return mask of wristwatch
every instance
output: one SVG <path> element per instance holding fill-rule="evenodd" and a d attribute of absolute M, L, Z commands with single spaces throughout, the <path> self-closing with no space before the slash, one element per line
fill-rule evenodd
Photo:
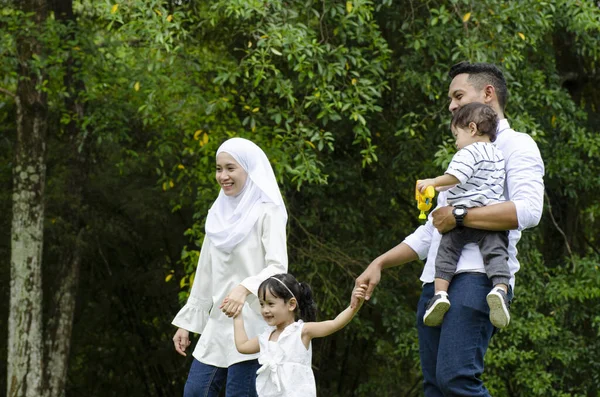
<path fill-rule="evenodd" d="M 452 212 L 455 218 L 456 223 L 457 227 L 463 227 L 464 225 L 464 218 L 467 214 L 467 209 L 464 207 L 455 207 Z"/>

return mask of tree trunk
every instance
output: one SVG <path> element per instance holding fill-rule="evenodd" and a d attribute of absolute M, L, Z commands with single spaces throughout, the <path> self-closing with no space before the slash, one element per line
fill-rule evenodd
<path fill-rule="evenodd" d="M 81 62 L 73 49 L 65 63 L 64 88 L 70 94 L 65 97 L 65 105 L 71 120 L 65 127 L 65 136 L 68 140 L 66 154 L 70 172 L 69 177 L 68 190 L 64 194 L 70 200 L 61 217 L 70 225 L 71 232 L 61 238 L 61 254 L 57 263 L 55 264 L 57 276 L 53 284 L 53 295 L 50 305 L 50 313 L 46 327 L 46 363 L 44 389 L 44 397 L 64 397 L 68 370 L 74 316 L 81 264 L 84 228 L 82 217 L 83 205 L 83 187 L 87 179 L 87 150 L 81 128 L 84 115 L 83 104 L 80 100 L 80 94 L 85 91 L 85 86 L 75 71 L 81 69 Z M 72 0 L 53 0 L 52 7 L 57 21 L 66 25 L 65 36 L 60 38 L 62 42 L 78 42 L 78 31 L 74 14 Z"/>
<path fill-rule="evenodd" d="M 76 297 L 79 280 L 81 261 L 81 253 L 83 229 L 81 229 L 74 246 L 63 247 L 62 264 L 62 270 L 57 279 L 57 288 L 54 293 L 53 306 L 53 315 L 48 319 L 46 341 L 47 364 L 45 370 L 44 397 L 61 397 L 65 395 L 65 388 L 67 376 L 74 314 L 76 305 Z"/>
<path fill-rule="evenodd" d="M 32 13 L 37 32 L 28 33 L 26 28 L 17 38 L 18 67 L 17 106 L 17 140 L 15 148 L 15 159 L 13 171 L 13 213 L 11 233 L 11 268 L 7 368 L 7 396 L 12 397 L 41 396 L 43 372 L 42 313 L 42 288 L 41 263 L 43 243 L 44 199 L 44 191 L 46 174 L 45 157 L 47 121 L 47 97 L 38 87 L 42 85 L 44 78 L 42 71 L 34 69 L 31 62 L 35 54 L 41 56 L 41 45 L 38 39 L 46 16 L 46 3 L 42 0 L 28 0 L 19 2 L 23 11 Z"/>

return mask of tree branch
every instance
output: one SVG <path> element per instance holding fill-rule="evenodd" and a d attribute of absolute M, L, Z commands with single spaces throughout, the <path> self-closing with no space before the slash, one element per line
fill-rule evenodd
<path fill-rule="evenodd" d="M 547 202 L 548 207 L 548 211 L 550 215 L 552 221 L 555 227 L 559 233 L 563 236 L 567 250 L 571 258 L 572 261 L 573 259 L 573 254 L 567 237 L 563 230 L 560 227 L 556 221 L 553 215 L 552 210 L 550 199 L 546 191 L 544 191 L 545 198 Z"/>
<path fill-rule="evenodd" d="M 15 99 L 17 98 L 17 95 L 11 91 L 8 90 L 4 88 L 0 87 L 0 92 L 1 92 Z"/>

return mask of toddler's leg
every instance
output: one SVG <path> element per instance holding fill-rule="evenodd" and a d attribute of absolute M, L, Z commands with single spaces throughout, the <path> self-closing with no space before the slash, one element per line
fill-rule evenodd
<path fill-rule="evenodd" d="M 449 281 L 441 278 L 435 278 L 434 283 L 435 288 L 435 292 L 436 294 L 442 291 L 447 293 L 450 283 Z"/>
<path fill-rule="evenodd" d="M 455 229 L 442 236 L 436 259 L 435 279 L 434 283 L 435 289 L 435 294 L 429 301 L 426 306 L 423 318 L 423 323 L 427 326 L 440 326 L 446 313 L 450 307 L 450 303 L 447 292 L 450 282 L 456 270 L 456 265 L 460 256 L 464 242 L 461 237 L 463 233 L 463 229 Z"/>
<path fill-rule="evenodd" d="M 483 236 L 479 244 L 488 277 L 492 282 L 494 287 L 490 293 L 486 297 L 490 310 L 490 322 L 497 328 L 504 328 L 509 324 L 510 320 L 509 303 L 507 295 L 510 276 L 510 271 L 508 265 L 508 254 L 507 250 L 508 242 L 508 232 L 484 232 Z"/>
<path fill-rule="evenodd" d="M 441 325 L 445 315 L 450 307 L 450 303 L 447 292 L 449 285 L 448 281 L 437 277 L 434 282 L 435 288 L 435 295 L 428 301 L 423 318 L 423 323 L 427 326 L 435 327 Z"/>

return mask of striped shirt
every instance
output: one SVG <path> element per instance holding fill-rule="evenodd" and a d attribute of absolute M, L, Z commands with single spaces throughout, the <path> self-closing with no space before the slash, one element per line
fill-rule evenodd
<path fill-rule="evenodd" d="M 449 205 L 456 206 L 464 206 L 468 208 L 485 206 L 505 201 L 503 194 L 505 179 L 505 162 L 501 150 L 497 148 L 495 144 L 487 142 L 477 142 L 464 147 L 455 154 L 445 173 L 456 177 L 461 183 L 448 190 L 447 200 Z"/>

